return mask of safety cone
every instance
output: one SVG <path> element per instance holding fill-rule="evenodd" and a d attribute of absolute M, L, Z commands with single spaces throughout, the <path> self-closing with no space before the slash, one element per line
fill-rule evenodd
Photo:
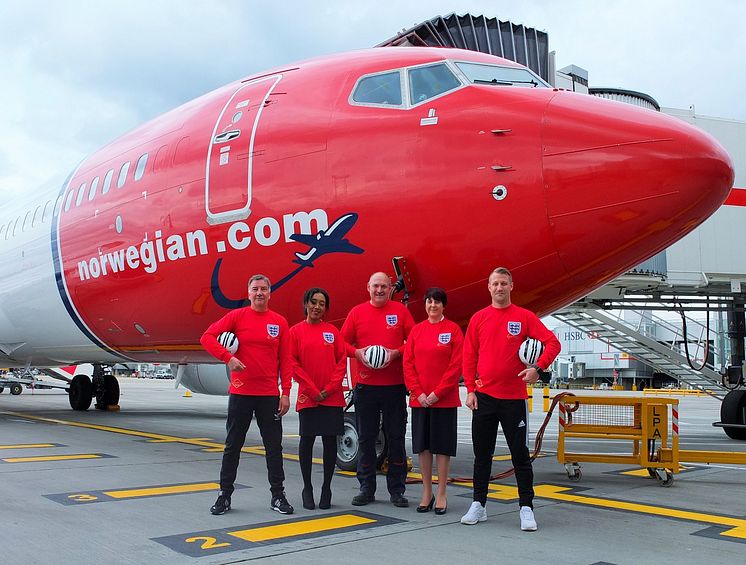
<path fill-rule="evenodd" d="M 183 397 L 187 398 L 191 398 L 192 396 L 191 390 L 187 389 L 184 394 Z"/>

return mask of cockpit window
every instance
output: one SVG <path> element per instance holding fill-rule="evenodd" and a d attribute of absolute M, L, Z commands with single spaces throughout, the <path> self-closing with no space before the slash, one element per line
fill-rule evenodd
<path fill-rule="evenodd" d="M 551 87 L 540 78 L 529 70 L 525 68 L 496 66 L 476 63 L 457 62 L 456 65 L 462 71 L 469 81 L 475 84 L 489 84 L 501 86 L 535 87 L 546 88 Z"/>
<path fill-rule="evenodd" d="M 459 87 L 461 84 L 448 67 L 444 63 L 430 66 L 414 68 L 408 71 L 411 103 L 414 105 Z"/>
<path fill-rule="evenodd" d="M 357 103 L 368 104 L 393 105 L 398 106 L 402 105 L 402 96 L 400 75 L 399 71 L 394 71 L 362 78 L 358 83 L 353 93 L 352 100 Z"/>

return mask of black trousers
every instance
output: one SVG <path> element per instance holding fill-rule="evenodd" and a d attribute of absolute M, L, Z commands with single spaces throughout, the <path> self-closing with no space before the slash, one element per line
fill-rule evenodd
<path fill-rule="evenodd" d="M 284 475 L 282 453 L 282 425 L 280 420 L 275 418 L 279 403 L 279 396 L 252 396 L 232 394 L 229 397 L 226 427 L 227 433 L 220 475 L 220 487 L 223 492 L 229 495 L 233 492 L 242 448 L 253 416 L 256 416 L 266 455 L 266 462 L 271 493 L 273 497 L 284 494 Z"/>
<path fill-rule="evenodd" d="M 404 385 L 388 385 L 384 386 L 364 385 L 356 385 L 354 392 L 354 401 L 359 440 L 360 457 L 358 461 L 357 472 L 361 492 L 373 495 L 376 489 L 376 459 L 375 444 L 378 434 L 381 417 L 383 413 L 383 428 L 387 443 L 388 455 L 387 488 L 391 495 L 405 493 L 406 463 L 405 436 L 407 419 L 406 400 L 406 390 Z"/>
<path fill-rule="evenodd" d="M 528 435 L 528 414 L 526 400 L 499 399 L 476 391 L 478 409 L 472 412 L 472 437 L 474 456 L 473 482 L 474 486 L 473 500 L 485 505 L 487 497 L 489 477 L 491 473 L 498 426 L 501 425 L 509 448 L 517 482 L 520 506 L 527 506 L 533 508 L 533 473 L 527 441 Z"/>

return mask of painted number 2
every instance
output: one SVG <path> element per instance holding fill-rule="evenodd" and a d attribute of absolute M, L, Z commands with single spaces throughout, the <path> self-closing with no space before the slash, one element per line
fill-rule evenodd
<path fill-rule="evenodd" d="M 203 550 L 227 547 L 231 545 L 229 542 L 217 543 L 216 537 L 206 536 L 194 536 L 196 537 L 191 537 L 184 540 L 188 543 L 196 543 L 202 540 L 201 548 Z"/>

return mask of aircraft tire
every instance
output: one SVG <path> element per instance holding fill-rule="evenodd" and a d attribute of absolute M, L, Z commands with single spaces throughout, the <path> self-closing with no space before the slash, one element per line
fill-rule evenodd
<path fill-rule="evenodd" d="M 355 414 L 350 412 L 345 412 L 344 417 L 344 429 L 343 434 L 337 437 L 337 452 L 336 465 L 340 470 L 349 471 L 356 471 L 359 457 L 359 439 Z M 376 468 L 380 470 L 385 462 L 387 454 L 387 446 L 384 432 L 381 428 L 375 442 L 376 456 Z"/>
<path fill-rule="evenodd" d="M 97 391 L 96 398 L 96 407 L 105 410 L 109 405 L 118 405 L 120 394 L 120 387 L 117 379 L 115 376 L 108 374 L 103 374 L 103 386 Z"/>
<path fill-rule="evenodd" d="M 337 437 L 337 453 L 336 464 L 339 469 L 345 471 L 355 471 L 357 468 L 357 462 L 359 458 L 359 442 L 355 413 L 345 412 L 344 416 L 343 433 Z"/>
<path fill-rule="evenodd" d="M 93 397 L 93 386 L 90 378 L 86 375 L 76 375 L 71 381 L 69 389 L 69 400 L 71 408 L 78 411 L 85 411 L 90 407 Z"/>
<path fill-rule="evenodd" d="M 14 383 L 10 385 L 10 393 L 13 395 L 20 395 L 22 392 L 22 385 L 17 383 Z"/>
<path fill-rule="evenodd" d="M 721 406 L 721 420 L 724 424 L 738 424 L 742 425 L 746 424 L 746 390 L 742 389 L 730 391 L 723 400 Z M 727 427 L 727 425 L 723 428 L 729 438 L 737 440 L 746 440 L 746 428 Z"/>

